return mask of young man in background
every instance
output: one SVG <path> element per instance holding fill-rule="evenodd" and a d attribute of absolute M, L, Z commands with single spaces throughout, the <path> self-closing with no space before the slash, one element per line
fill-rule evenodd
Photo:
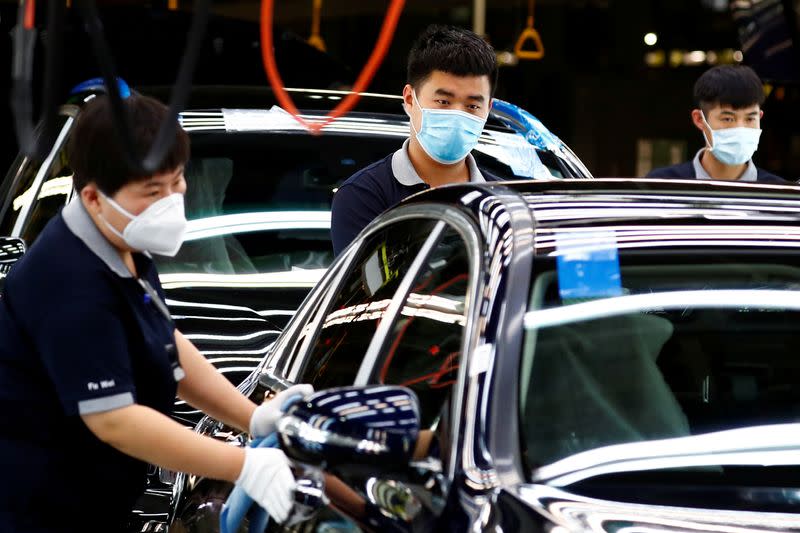
<path fill-rule="evenodd" d="M 713 179 L 718 180 L 780 184 L 791 183 L 754 165 L 752 157 L 758 146 L 761 133 L 760 121 L 764 114 L 761 108 L 765 98 L 761 81 L 750 67 L 738 65 L 724 65 L 711 68 L 698 79 L 694 87 L 694 99 L 697 107 L 691 111 L 692 122 L 703 134 L 706 146 L 698 151 L 693 160 L 672 166 L 652 170 L 646 177 L 656 178 Z"/>

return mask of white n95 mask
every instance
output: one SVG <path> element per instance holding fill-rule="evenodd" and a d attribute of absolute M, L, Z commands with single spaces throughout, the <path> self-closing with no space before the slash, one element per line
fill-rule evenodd
<path fill-rule="evenodd" d="M 133 215 L 123 208 L 116 202 L 101 192 L 102 196 L 106 199 L 111 206 L 131 220 L 121 233 L 104 219 L 110 231 L 122 239 L 133 249 L 164 256 L 172 257 L 176 255 L 182 244 L 187 225 L 184 208 L 184 196 L 180 193 L 174 193 L 153 203 L 138 215 Z"/>

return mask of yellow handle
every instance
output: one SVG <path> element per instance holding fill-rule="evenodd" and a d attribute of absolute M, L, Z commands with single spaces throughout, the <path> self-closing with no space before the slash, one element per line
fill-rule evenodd
<path fill-rule="evenodd" d="M 539 60 L 543 58 L 545 53 L 542 41 L 538 31 L 530 24 L 520 35 L 515 46 L 514 51 L 515 55 L 520 59 L 527 60 Z M 523 47 L 528 40 L 532 41 L 535 47 L 533 50 L 524 50 Z M 529 18 L 529 23 L 532 22 L 532 17 Z"/>

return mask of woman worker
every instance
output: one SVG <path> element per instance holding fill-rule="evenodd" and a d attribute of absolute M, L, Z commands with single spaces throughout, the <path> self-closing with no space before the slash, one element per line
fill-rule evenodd
<path fill-rule="evenodd" d="M 101 95 L 87 104 L 78 117 L 70 139 L 69 161 L 74 173 L 75 199 L 46 226 L 36 242 L 8 275 L 0 304 L 0 532 L 122 531 L 136 498 L 143 493 L 148 462 L 172 470 L 237 483 L 276 520 L 283 521 L 290 512 L 295 482 L 284 454 L 278 449 L 241 449 L 194 433 L 169 418 L 175 395 L 215 418 L 260 437 L 270 433 L 280 415 L 279 405 L 288 395 L 312 393 L 311 385 L 295 386 L 258 407 L 234 388 L 172 324 L 150 254 L 175 256 L 185 232 L 183 167 L 189 156 L 189 138 L 181 128 L 157 172 L 144 177 L 131 169 L 115 130 L 109 99 Z M 169 110 L 150 97 L 135 95 L 125 100 L 137 156 L 143 158 Z"/>

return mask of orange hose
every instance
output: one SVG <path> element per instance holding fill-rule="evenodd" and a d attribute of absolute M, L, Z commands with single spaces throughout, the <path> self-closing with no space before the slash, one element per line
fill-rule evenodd
<path fill-rule="evenodd" d="M 261 43 L 263 62 L 268 79 L 274 91 L 279 104 L 282 108 L 293 115 L 297 121 L 312 133 L 320 133 L 323 127 L 352 110 L 360 99 L 360 95 L 369 85 L 381 64 L 390 46 L 398 22 L 404 6 L 405 0 L 392 0 L 384 20 L 377 43 L 364 68 L 359 75 L 350 93 L 330 112 L 322 123 L 309 124 L 299 116 L 299 112 L 285 88 L 276 64 L 273 42 L 273 0 L 262 0 L 261 9 Z"/>
<path fill-rule="evenodd" d="M 35 24 L 35 0 L 25 0 L 25 7 L 23 23 L 24 29 L 29 30 L 34 28 Z"/>

